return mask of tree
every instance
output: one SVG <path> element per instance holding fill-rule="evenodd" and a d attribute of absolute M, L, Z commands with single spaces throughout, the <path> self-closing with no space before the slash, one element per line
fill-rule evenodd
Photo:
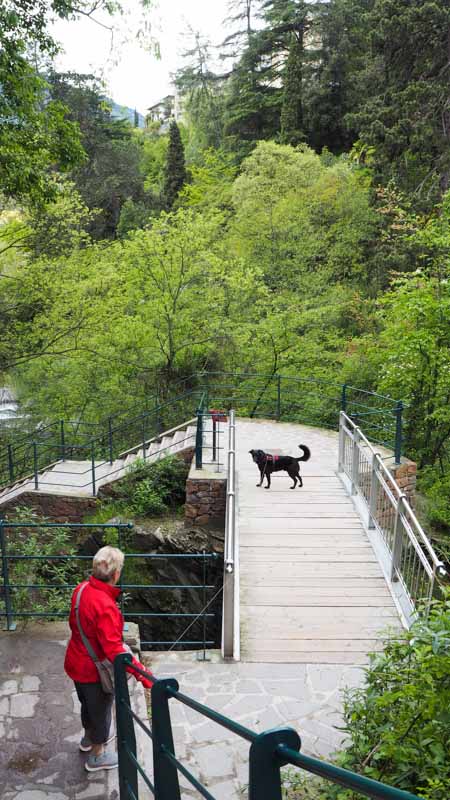
<path fill-rule="evenodd" d="M 210 147 L 219 148 L 223 141 L 223 89 L 226 75 L 218 75 L 210 68 L 210 61 L 211 43 L 197 32 L 191 31 L 192 44 L 183 55 L 188 63 L 177 73 L 176 82 L 177 89 L 183 98 L 183 115 L 189 128 L 189 147 L 194 160 L 198 157 L 199 152 Z"/>
<path fill-rule="evenodd" d="M 450 183 L 450 122 L 448 76 L 450 21 L 450 8 L 447 0 L 376 0 L 365 16 L 369 39 L 367 64 L 358 75 L 359 91 L 364 102 L 349 117 L 350 124 L 358 130 L 362 142 L 375 148 L 376 178 L 385 184 L 392 178 L 396 178 L 402 188 L 418 194 L 425 205 L 445 191 Z"/>
<path fill-rule="evenodd" d="M 184 153 L 184 147 L 181 138 L 180 130 L 176 122 L 172 120 L 169 130 L 169 137 L 163 194 L 165 206 L 167 210 L 171 209 L 181 189 L 186 181 L 186 171 Z"/>
<path fill-rule="evenodd" d="M 355 111 L 364 101 L 358 88 L 359 75 L 365 68 L 369 48 L 368 41 L 367 8 L 373 4 L 373 0 L 334 0 L 315 4 L 315 36 L 316 44 L 315 55 L 303 92 L 304 122 L 308 144 L 319 152 L 325 147 L 333 153 L 338 154 L 350 150 L 357 137 L 354 127 L 348 124 L 347 115 Z"/>
<path fill-rule="evenodd" d="M 114 237 L 119 220 L 122 204 L 129 198 L 134 202 L 145 202 L 144 181 L 141 168 L 142 150 L 141 138 L 133 133 L 133 129 L 127 121 L 112 119 L 110 108 L 104 99 L 101 85 L 94 76 L 71 73 L 60 74 L 52 72 L 49 77 L 52 95 L 66 105 L 71 119 L 79 125 L 83 146 L 87 156 L 86 161 L 72 172 L 71 177 L 84 201 L 91 210 L 100 209 L 92 220 L 88 231 L 97 239 Z"/>
<path fill-rule="evenodd" d="M 302 28 L 297 35 L 293 35 L 285 70 L 281 116 L 281 141 L 286 144 L 297 145 L 304 139 L 303 101 L 302 97 L 303 87 L 304 32 Z"/>

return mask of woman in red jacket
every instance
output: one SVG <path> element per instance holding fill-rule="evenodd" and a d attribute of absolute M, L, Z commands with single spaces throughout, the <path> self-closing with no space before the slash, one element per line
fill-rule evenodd
<path fill-rule="evenodd" d="M 103 691 L 95 664 L 83 643 L 77 622 L 75 609 L 78 593 L 82 589 L 79 605 L 79 621 L 84 634 L 100 661 L 107 659 L 113 663 L 117 655 L 127 651 L 122 639 L 124 620 L 115 602 L 121 590 L 116 587 L 123 567 L 124 555 L 118 548 L 106 546 L 99 550 L 93 560 L 93 573 L 88 582 L 81 583 L 74 590 L 69 621 L 71 635 L 66 654 L 64 668 L 69 677 L 74 681 L 77 694 L 81 704 L 81 720 L 85 731 L 80 743 L 80 750 L 89 753 L 85 769 L 92 771 L 115 768 L 118 764 L 117 754 L 106 751 L 105 744 L 115 737 L 110 737 L 111 716 L 113 696 Z M 134 671 L 131 666 L 126 669 L 149 689 L 152 683 Z M 133 657 L 133 664 L 142 669 L 146 668 Z"/>

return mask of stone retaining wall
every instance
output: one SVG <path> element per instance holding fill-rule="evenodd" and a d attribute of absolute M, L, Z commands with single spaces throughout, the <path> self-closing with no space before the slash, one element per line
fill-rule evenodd
<path fill-rule="evenodd" d="M 415 499 L 417 476 L 417 464 L 414 462 L 407 459 L 402 459 L 402 463 L 399 465 L 393 465 L 388 468 L 392 476 L 401 490 L 407 497 L 410 504 L 414 507 Z"/>
<path fill-rule="evenodd" d="M 31 509 L 41 515 L 55 522 L 67 522 L 78 523 L 83 522 L 85 515 L 96 508 L 97 500 L 95 497 L 80 497 L 41 493 L 39 492 L 26 492 L 15 497 L 3 505 L 1 510 L 2 516 L 6 516 L 18 507 Z"/>
<path fill-rule="evenodd" d="M 226 503 L 226 478 L 220 474 L 216 474 L 205 469 L 197 470 L 192 466 L 186 485 L 185 524 L 191 526 L 204 526 L 220 527 L 224 526 Z"/>

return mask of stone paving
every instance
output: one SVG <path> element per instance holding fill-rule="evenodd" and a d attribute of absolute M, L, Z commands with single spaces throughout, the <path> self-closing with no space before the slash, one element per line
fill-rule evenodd
<path fill-rule="evenodd" d="M 106 772 L 88 773 L 83 766 L 87 756 L 79 751 L 78 746 L 82 731 L 79 712 L 79 703 L 72 683 L 64 673 L 63 664 L 68 635 L 68 625 L 55 623 L 27 627 L 24 632 L 0 632 L 0 797 L 4 800 L 117 800 L 119 796 L 117 770 Z M 141 717 L 147 713 L 143 687 L 132 680 L 129 684 L 132 695 L 132 706 Z M 141 792 L 140 800 L 146 795 Z"/>
<path fill-rule="evenodd" d="M 218 654 L 211 662 L 196 661 L 196 654 L 159 653 L 146 656 L 147 663 L 158 677 L 174 677 L 179 681 L 181 691 L 258 733 L 277 726 L 292 726 L 299 732 L 302 740 L 302 750 L 306 754 L 328 759 L 339 748 L 345 737 L 338 727 L 342 725 L 342 688 L 359 686 L 363 680 L 363 669 L 346 665 L 222 663 Z M 176 755 L 208 788 L 217 800 L 240 800 L 247 797 L 249 743 L 173 699 L 170 703 Z M 183 798 L 198 797 L 183 777 L 180 781 Z"/>
<path fill-rule="evenodd" d="M 0 633 L 0 795 L 3 800 L 118 800 L 117 771 L 88 774 L 83 767 L 86 756 L 77 750 L 81 731 L 78 701 L 73 691 L 73 684 L 63 673 L 63 662 L 68 630 L 64 623 L 29 626 L 24 632 Z M 158 677 L 175 677 L 185 693 L 259 732 L 275 726 L 290 725 L 300 731 L 303 752 L 321 757 L 329 757 L 341 743 L 340 691 L 343 686 L 356 686 L 362 681 L 363 673 L 359 668 L 332 665 L 223 663 L 215 652 L 210 662 L 196 661 L 196 654 L 152 654 L 150 664 Z M 207 785 L 217 800 L 241 800 L 247 796 L 248 743 L 175 701 L 170 702 L 177 756 Z M 133 707 L 142 719 L 147 713 L 142 687 L 131 680 L 129 685 L 133 692 Z M 137 729 L 139 760 L 151 775 L 151 747 Z M 181 778 L 182 798 L 199 797 Z M 150 795 L 141 784 L 139 800 L 146 800 Z"/>

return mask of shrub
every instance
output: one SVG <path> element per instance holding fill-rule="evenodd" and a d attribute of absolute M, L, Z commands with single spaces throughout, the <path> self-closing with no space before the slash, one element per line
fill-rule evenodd
<path fill-rule="evenodd" d="M 153 480 L 148 479 L 140 482 L 136 487 L 133 492 L 131 500 L 131 508 L 134 513 L 139 516 L 153 515 L 155 516 L 163 514 L 167 512 L 168 508 L 163 497 L 155 486 Z"/>
<path fill-rule="evenodd" d="M 450 795 L 450 761 L 448 757 L 448 744 L 450 737 L 450 598 L 434 602 L 428 621 L 421 619 L 402 637 L 391 641 L 382 653 L 374 655 L 367 670 L 365 687 L 347 692 L 344 703 L 346 728 L 350 741 L 348 747 L 339 756 L 339 765 L 364 775 L 416 794 L 428 800 L 447 800 Z M 353 800 L 360 795 L 334 787 L 330 792 L 330 797 L 340 800 Z"/>
<path fill-rule="evenodd" d="M 23 528 L 13 529 L 5 529 L 8 545 L 8 555 L 28 556 L 30 558 L 9 561 L 9 583 L 27 586 L 46 584 L 52 587 L 48 589 L 36 589 L 20 588 L 12 590 L 12 605 L 14 613 L 56 614 L 67 614 L 70 603 L 71 589 L 57 587 L 64 584 L 75 584 L 79 581 L 80 562 L 75 560 L 57 560 L 41 558 L 36 559 L 32 556 L 44 556 L 62 555 L 73 556 L 76 552 L 70 541 L 70 532 L 63 528 L 27 527 L 27 523 L 44 523 L 48 521 L 27 509 L 17 508 L 11 521 L 23 523 Z"/>
<path fill-rule="evenodd" d="M 116 497 L 121 499 L 129 510 L 138 516 L 153 515 L 160 515 L 178 507 L 185 501 L 185 485 L 188 469 L 187 464 L 173 456 L 169 456 L 153 463 L 148 463 L 140 459 L 135 461 L 129 469 L 126 477 L 116 489 Z"/>

